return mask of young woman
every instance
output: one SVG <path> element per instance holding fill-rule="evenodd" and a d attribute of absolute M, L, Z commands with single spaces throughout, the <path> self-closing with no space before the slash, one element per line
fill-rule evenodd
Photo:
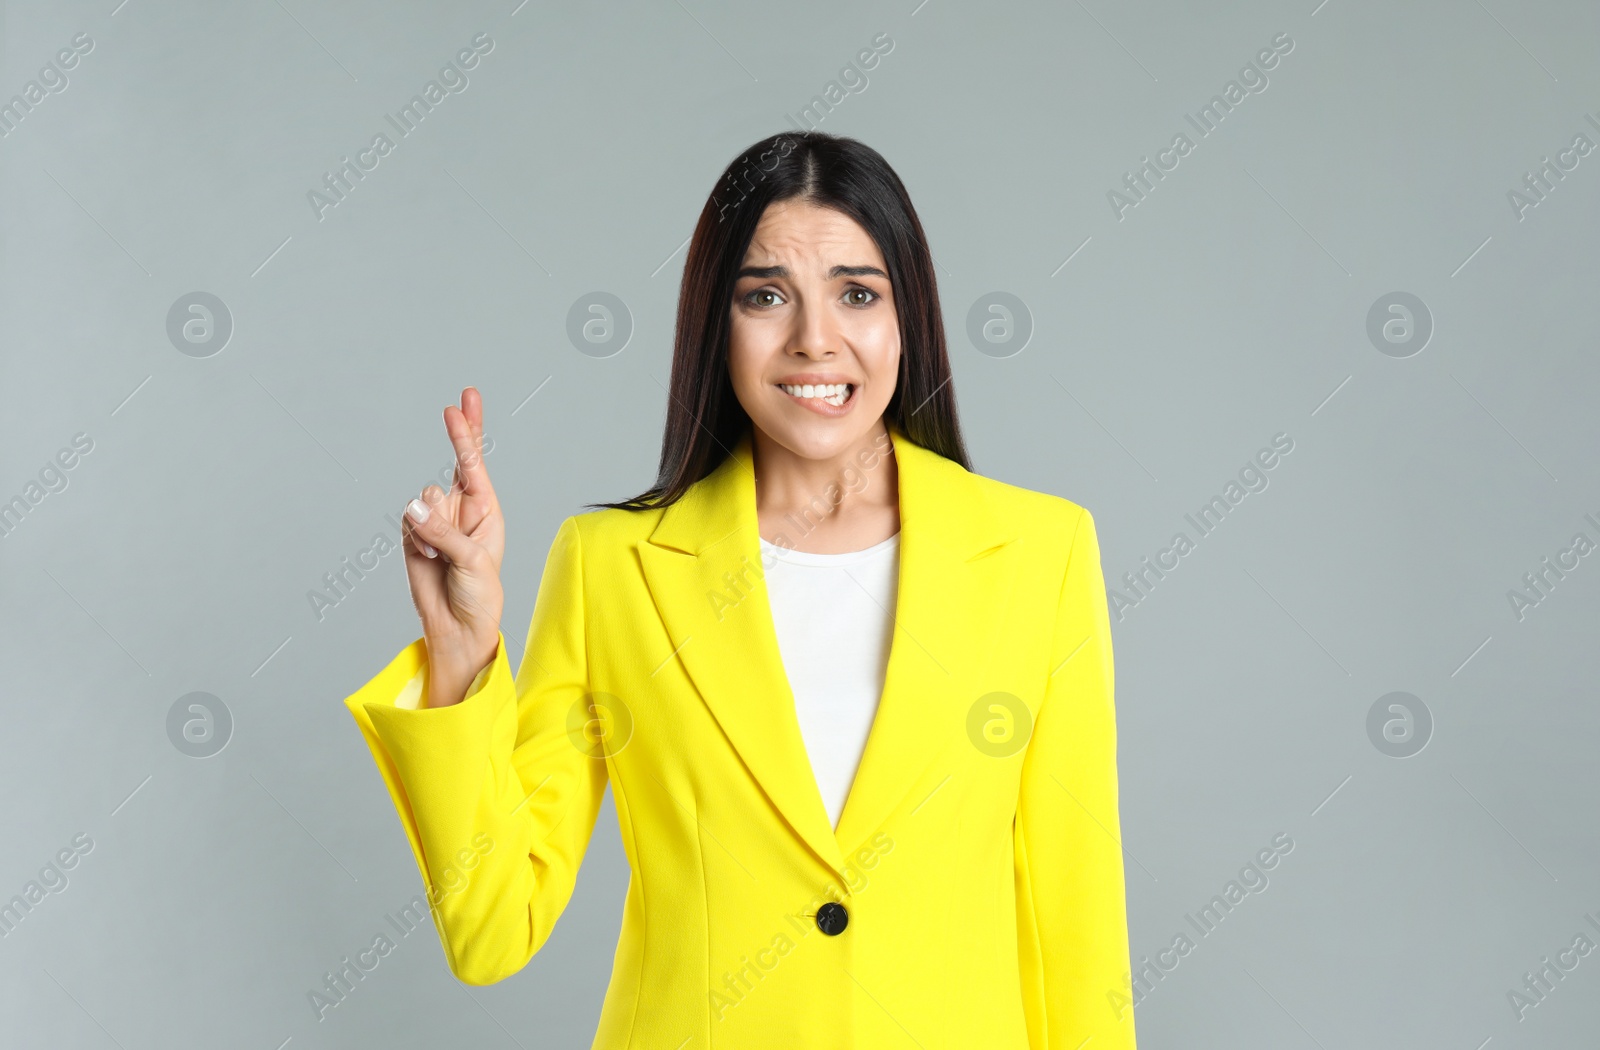
<path fill-rule="evenodd" d="M 771 136 L 736 158 L 703 208 L 685 264 L 660 475 L 644 495 L 564 519 L 545 563 L 522 659 L 513 677 L 501 628 L 504 521 L 481 456 L 482 400 L 472 387 L 443 416 L 459 462 L 450 492 L 430 486 L 407 506 L 406 566 L 424 634 L 346 702 L 372 750 L 414 851 L 451 970 L 467 984 L 494 983 L 518 971 L 545 942 L 569 898 L 608 783 L 632 873 L 595 1049 L 984 1047 L 988 1050 L 1130 1050 L 1134 1041 L 1118 811 L 1111 637 L 1094 520 L 1080 505 L 970 473 L 958 426 L 933 269 L 924 233 L 901 181 L 878 153 L 854 140 L 814 132 Z"/>

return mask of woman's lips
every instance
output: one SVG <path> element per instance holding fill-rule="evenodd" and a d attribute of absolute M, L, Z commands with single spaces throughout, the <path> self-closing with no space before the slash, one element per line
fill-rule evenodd
<path fill-rule="evenodd" d="M 820 415 L 831 417 L 843 416 L 851 411 L 860 389 L 860 384 L 848 384 L 850 388 L 846 400 L 839 406 L 817 397 L 806 398 L 791 394 L 780 385 L 774 386 L 793 402 Z"/>

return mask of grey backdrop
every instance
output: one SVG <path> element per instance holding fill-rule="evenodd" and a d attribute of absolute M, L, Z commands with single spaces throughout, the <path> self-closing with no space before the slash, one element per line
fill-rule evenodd
<path fill-rule="evenodd" d="M 491 469 L 509 518 L 506 635 L 519 655 L 544 557 L 562 517 L 645 488 L 655 471 L 684 243 L 721 167 L 747 143 L 800 123 L 858 137 L 883 152 L 908 185 L 935 250 L 963 422 L 979 473 L 1071 498 L 1096 514 L 1112 597 L 1131 952 L 1136 965 L 1188 935 L 1195 946 L 1139 998 L 1140 1047 L 1571 1048 L 1600 1040 L 1600 893 L 1600 727 L 1593 696 L 1600 606 L 1596 233 L 1600 216 L 1600 10 L 1587 3 L 1236 2 L 1202 15 L 1177 2 L 808 4 L 230 3 L 6 4 L 3 27 L 3 439 L 4 718 L 0 874 L 0 928 L 0 1044 L 22 1047 L 587 1047 L 609 972 L 627 874 L 609 799 L 566 915 L 527 970 L 492 988 L 466 988 L 450 977 L 431 926 L 399 938 L 386 923 L 422 887 L 373 762 L 341 701 L 419 633 L 397 553 L 318 612 L 309 595 L 393 525 L 402 503 L 451 463 L 439 413 L 470 382 L 484 391 Z M 1294 848 L 1209 934 L 1189 922 L 1280 833 Z M 384 930 L 397 948 L 320 1021 L 307 993 Z M 408 135 L 387 122 L 476 37 L 486 53 Z M 307 196 L 382 131 L 395 146 L 337 205 Z M 596 292 L 619 297 L 593 343 L 568 334 Z M 1123 180 L 1187 134 L 1147 192 Z M 863 79 L 848 64 L 881 33 L 884 52 Z M 1524 975 L 1562 957 L 1537 1005 Z M 1196 515 L 1216 495 L 1228 513 L 1207 532 Z M 1280 53 L 1261 81 L 1249 65 L 1277 39 Z M 1291 451 L 1248 469 L 1275 437 Z"/>

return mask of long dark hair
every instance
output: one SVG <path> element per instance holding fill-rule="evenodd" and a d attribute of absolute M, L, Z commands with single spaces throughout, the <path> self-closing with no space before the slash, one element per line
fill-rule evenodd
<path fill-rule="evenodd" d="M 592 508 L 646 509 L 674 504 L 689 487 L 712 472 L 752 423 L 733 390 L 727 362 L 731 300 L 738 272 L 758 222 L 770 203 L 796 198 L 839 211 L 863 227 L 885 258 L 898 316 L 901 351 L 896 388 L 884 414 L 911 440 L 971 470 L 959 427 L 934 268 L 924 232 L 902 181 L 879 153 L 858 140 L 814 131 L 778 133 L 747 148 L 724 171 L 702 210 L 687 253 L 679 296 L 667 416 L 656 483 L 644 493 L 626 501 L 586 504 Z"/>

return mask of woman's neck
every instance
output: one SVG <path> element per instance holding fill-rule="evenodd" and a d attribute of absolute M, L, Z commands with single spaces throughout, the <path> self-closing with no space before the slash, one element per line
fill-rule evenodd
<path fill-rule="evenodd" d="M 814 553 L 842 553 L 864 549 L 886 540 L 899 531 L 898 469 L 888 428 L 881 419 L 861 437 L 825 457 L 815 458 L 799 454 L 752 426 L 752 447 L 760 537 L 778 545 Z"/>

